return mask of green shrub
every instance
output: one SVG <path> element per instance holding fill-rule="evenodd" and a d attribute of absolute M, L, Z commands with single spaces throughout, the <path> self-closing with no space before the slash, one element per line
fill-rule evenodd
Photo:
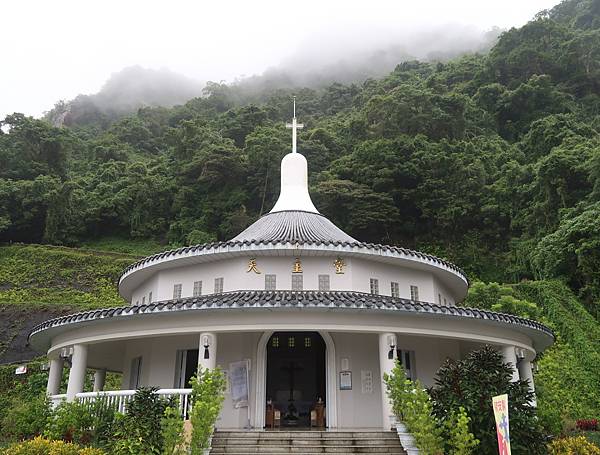
<path fill-rule="evenodd" d="M 163 441 L 163 455 L 182 455 L 186 453 L 184 446 L 183 422 L 177 401 L 176 401 L 174 406 L 168 406 L 165 410 L 164 415 L 161 421 L 161 429 Z"/>
<path fill-rule="evenodd" d="M 8 411 L 5 415 L 2 423 L 3 433 L 2 437 L 8 440 L 18 440 L 31 438 L 42 434 L 52 413 L 47 395 L 43 392 L 35 397 L 25 400 L 17 396 L 12 402 Z"/>
<path fill-rule="evenodd" d="M 414 382 L 407 380 L 404 368 L 400 363 L 397 363 L 389 376 L 386 372 L 384 378 L 394 414 L 403 421 L 415 440 L 415 445 L 424 453 L 434 455 L 443 453 L 442 429 L 433 413 L 433 406 L 428 393 L 418 381 Z"/>
<path fill-rule="evenodd" d="M 222 371 L 218 368 L 213 370 L 207 369 L 202 370 L 200 367 L 196 377 L 192 379 L 192 404 L 191 418 L 192 428 L 191 451 L 192 455 L 201 455 L 204 449 L 208 448 L 211 436 L 217 419 L 221 410 L 224 398 L 225 384 L 225 377 Z"/>
<path fill-rule="evenodd" d="M 105 455 L 102 450 L 94 448 L 82 448 L 78 445 L 61 441 L 54 441 L 37 437 L 32 440 L 26 441 L 13 444 L 4 449 L 0 449 L 0 455 Z"/>
<path fill-rule="evenodd" d="M 511 446 L 515 453 L 539 454 L 545 452 L 545 439 L 538 421 L 535 408 L 531 404 L 533 396 L 526 381 L 511 382 L 512 371 L 510 366 L 504 363 L 501 355 L 491 347 L 487 346 L 481 349 L 470 352 L 462 361 L 448 359 L 437 372 L 436 385 L 430 392 L 433 398 L 435 415 L 442 420 L 450 413 L 463 407 L 470 418 L 469 429 L 480 442 L 477 454 L 486 455 L 497 455 L 497 440 L 494 415 L 492 407 L 492 397 L 506 393 L 509 397 L 509 407 Z"/>
<path fill-rule="evenodd" d="M 125 454 L 129 455 L 136 454 L 160 454 L 163 446 L 163 441 L 161 427 L 161 421 L 168 403 L 155 393 L 156 388 L 139 388 L 127 406 L 127 414 L 118 416 L 114 424 L 112 453 L 116 455 Z"/>
<path fill-rule="evenodd" d="M 549 455 L 600 455 L 600 448 L 591 443 L 583 436 L 579 436 L 575 437 L 569 437 L 557 439 L 551 442 L 548 446 Z"/>
<path fill-rule="evenodd" d="M 71 402 L 62 402 L 56 409 L 53 416 L 49 421 L 44 435 L 51 439 L 60 440 L 85 445 L 91 443 L 94 420 L 89 405 L 81 403 L 77 401 Z"/>
<path fill-rule="evenodd" d="M 479 444 L 479 440 L 474 437 L 469 428 L 469 423 L 471 420 L 468 416 L 464 408 L 461 406 L 458 411 L 453 412 L 448 420 L 446 420 L 446 429 L 445 433 L 447 436 L 448 453 L 451 455 L 471 455 Z"/>

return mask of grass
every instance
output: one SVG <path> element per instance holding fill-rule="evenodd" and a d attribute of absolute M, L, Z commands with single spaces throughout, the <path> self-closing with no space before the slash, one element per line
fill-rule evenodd
<path fill-rule="evenodd" d="M 120 253 L 140 256 L 146 256 L 163 251 L 170 248 L 152 239 L 135 239 L 124 240 L 118 237 L 103 237 L 98 239 L 88 240 L 83 243 L 80 248 L 81 250 L 98 251 L 104 251 L 114 253 Z"/>
<path fill-rule="evenodd" d="M 126 266 L 137 260 L 140 256 L 121 253 L 94 252 L 68 248 L 37 245 L 12 245 L 0 247 L 0 305 L 25 305 L 29 307 L 68 306 L 79 310 L 121 305 L 126 303 L 118 294 L 116 285 L 120 274 Z"/>

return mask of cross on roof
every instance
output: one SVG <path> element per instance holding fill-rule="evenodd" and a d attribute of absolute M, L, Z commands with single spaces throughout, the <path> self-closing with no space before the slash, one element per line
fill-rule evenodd
<path fill-rule="evenodd" d="M 297 123 L 296 114 L 296 98 L 294 95 L 293 100 L 293 116 L 292 123 L 286 123 L 286 128 L 292 128 L 292 153 L 297 153 L 297 129 L 301 129 L 305 126 L 301 123 Z"/>

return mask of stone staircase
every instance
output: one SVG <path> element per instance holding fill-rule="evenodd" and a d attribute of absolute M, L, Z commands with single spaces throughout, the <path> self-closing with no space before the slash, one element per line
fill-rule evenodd
<path fill-rule="evenodd" d="M 265 431 L 243 431 L 216 431 L 212 440 L 211 455 L 224 454 L 234 455 L 255 454 L 281 455 L 286 454 L 346 454 L 373 454 L 406 455 L 400 443 L 397 433 L 390 431 L 287 431 L 283 430 Z"/>

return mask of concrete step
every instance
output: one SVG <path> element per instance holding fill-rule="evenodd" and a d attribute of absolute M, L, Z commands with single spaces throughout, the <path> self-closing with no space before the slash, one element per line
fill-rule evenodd
<path fill-rule="evenodd" d="M 255 431 L 232 430 L 228 431 L 216 431 L 213 437 L 211 455 L 249 455 L 256 454 L 279 455 L 293 455 L 334 454 L 338 455 L 367 454 L 406 455 L 395 432 L 387 431 L 305 431 L 301 430 L 291 431 L 282 430 L 266 431 Z"/>

